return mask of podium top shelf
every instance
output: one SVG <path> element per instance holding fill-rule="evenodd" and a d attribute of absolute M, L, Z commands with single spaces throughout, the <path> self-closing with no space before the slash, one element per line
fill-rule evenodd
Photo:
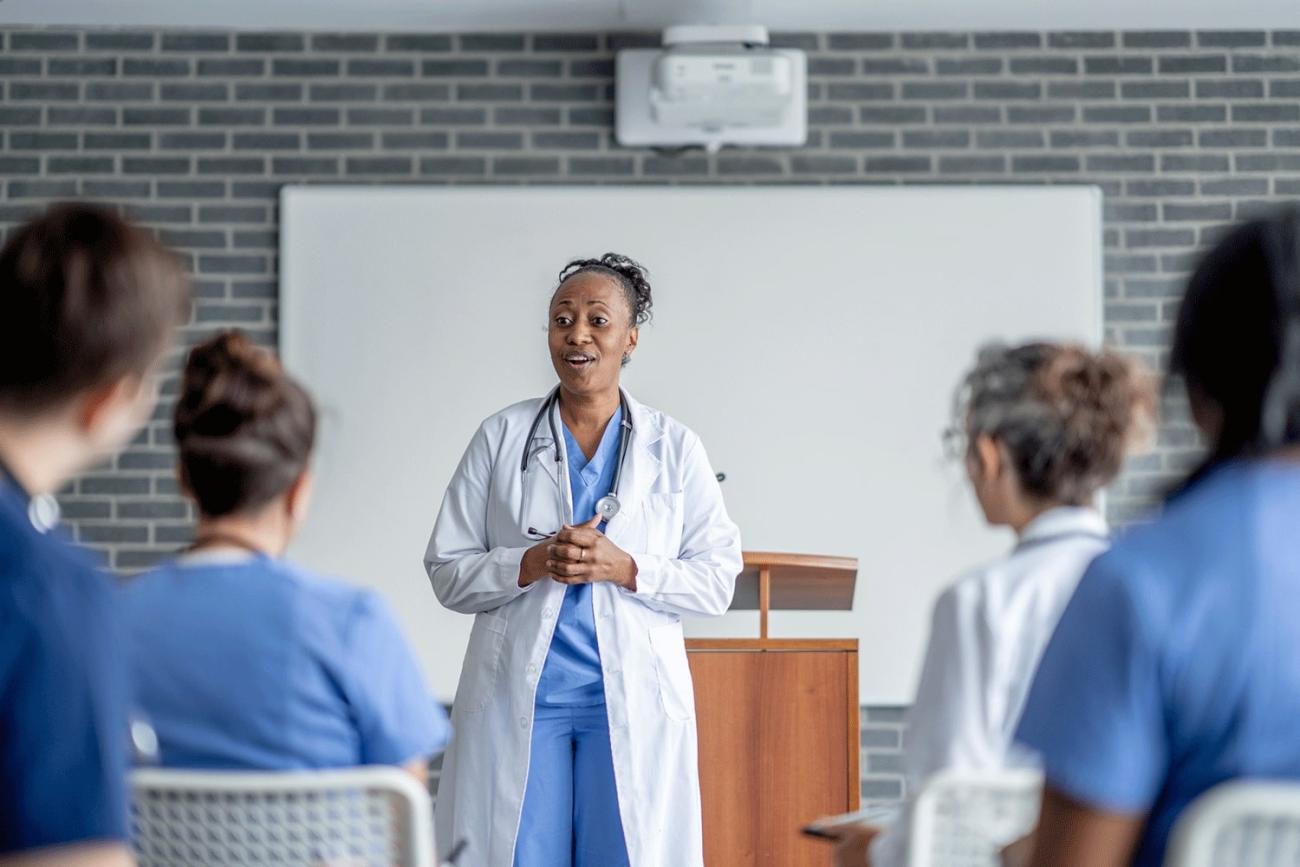
<path fill-rule="evenodd" d="M 773 552 L 743 552 L 744 567 L 738 579 L 731 610 L 755 610 L 761 608 L 759 575 L 766 570 L 770 581 L 770 610 L 851 610 L 858 568 L 857 558 Z"/>

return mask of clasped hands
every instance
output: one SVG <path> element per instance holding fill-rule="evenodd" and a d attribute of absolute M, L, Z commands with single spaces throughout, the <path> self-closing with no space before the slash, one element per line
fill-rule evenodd
<path fill-rule="evenodd" d="M 525 587 L 547 576 L 560 583 L 570 585 L 607 581 L 635 592 L 637 567 L 634 559 L 614 544 L 598 528 L 601 518 L 597 515 L 585 523 L 574 526 L 565 525 L 559 533 L 538 543 L 526 551 L 520 565 L 519 586 Z"/>

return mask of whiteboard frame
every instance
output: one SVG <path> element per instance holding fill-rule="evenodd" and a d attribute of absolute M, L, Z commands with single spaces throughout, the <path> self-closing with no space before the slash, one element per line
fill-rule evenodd
<path fill-rule="evenodd" d="M 622 193 L 651 194 L 669 197 L 683 192 L 762 198 L 766 193 L 779 195 L 791 190 L 809 191 L 808 187 L 774 186 L 729 186 L 722 184 L 691 185 L 687 188 L 663 185 L 639 186 L 593 186 L 569 185 L 530 187 L 509 186 L 369 185 L 311 185 L 286 185 L 281 192 L 280 302 L 279 343 L 282 356 L 292 361 L 301 351 L 298 323 L 292 314 L 306 300 L 306 287 L 301 287 L 291 252 L 296 241 L 291 218 L 316 197 L 391 195 L 421 197 L 432 193 L 448 199 L 516 194 L 523 190 L 544 194 L 552 192 L 616 196 Z M 1087 257 L 1093 263 L 1091 321 L 1080 325 L 1090 343 L 1098 345 L 1103 341 L 1104 285 L 1104 236 L 1101 189 L 1093 185 L 927 185 L 881 187 L 842 185 L 814 188 L 829 195 L 851 195 L 865 191 L 887 191 L 891 193 L 922 192 L 974 197 L 994 194 L 1075 191 L 1088 196 L 1096 228 Z M 863 705 L 909 705 L 912 695 L 895 687 L 874 688 L 864 670 L 860 686 Z M 780 636 L 781 612 L 773 612 L 773 633 Z M 860 658 L 864 667 L 872 663 L 865 655 Z M 819 551 L 810 553 L 840 554 L 844 551 Z M 911 664 L 912 670 L 919 671 L 920 659 Z"/>

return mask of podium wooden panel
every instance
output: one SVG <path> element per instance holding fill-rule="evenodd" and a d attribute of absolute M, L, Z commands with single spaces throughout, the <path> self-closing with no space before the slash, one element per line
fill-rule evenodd
<path fill-rule="evenodd" d="M 706 867 L 823 867 L 830 857 L 826 844 L 802 836 L 798 830 L 815 817 L 858 809 L 860 797 L 859 759 L 858 644 L 856 639 L 768 639 L 766 614 L 773 597 L 804 600 L 803 609 L 808 598 L 843 599 L 846 580 L 851 601 L 856 560 L 783 554 L 746 553 L 746 572 L 757 572 L 761 636 L 755 639 L 689 639 L 687 645 L 696 697 Z M 778 590 L 786 566 L 792 570 L 792 584 L 804 589 L 802 595 Z M 840 586 L 817 588 L 817 580 Z"/>

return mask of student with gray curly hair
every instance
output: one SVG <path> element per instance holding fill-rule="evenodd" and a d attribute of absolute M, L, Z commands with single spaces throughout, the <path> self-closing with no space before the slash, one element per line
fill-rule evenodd
<path fill-rule="evenodd" d="M 962 461 L 971 487 L 988 523 L 1013 529 L 1017 544 L 1007 556 L 958 578 L 939 598 L 934 608 L 930 639 L 915 701 L 909 712 L 903 765 L 909 794 L 913 798 L 933 775 L 944 770 L 990 770 L 1034 765 L 1034 757 L 1012 750 L 1012 737 L 1037 662 L 1084 568 L 1108 546 L 1108 524 L 1095 507 L 1096 493 L 1120 471 L 1127 449 L 1147 431 L 1155 400 L 1153 385 L 1135 362 L 1110 351 L 1092 351 L 1077 345 L 1034 343 L 984 348 L 957 391 L 954 425 L 944 435 L 951 456 Z M 862 824 L 845 829 L 837 849 L 837 864 L 888 867 L 906 864 L 912 802 L 908 800 L 899 819 L 884 830 Z"/>

